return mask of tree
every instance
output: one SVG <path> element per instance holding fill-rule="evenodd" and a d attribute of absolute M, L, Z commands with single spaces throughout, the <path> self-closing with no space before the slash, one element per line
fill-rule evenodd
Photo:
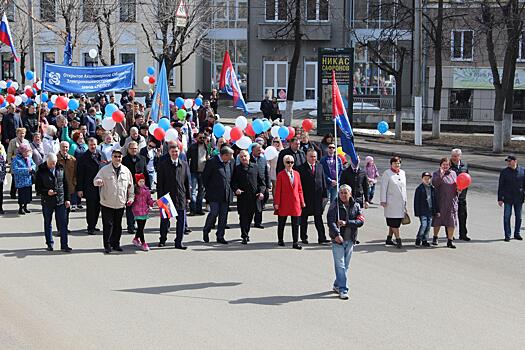
<path fill-rule="evenodd" d="M 98 37 L 98 42 L 97 47 L 99 60 L 103 66 L 116 65 L 116 53 L 115 51 L 117 42 L 120 35 L 117 24 L 120 21 L 116 18 L 116 14 L 119 7 L 119 1 L 115 0 L 96 0 L 94 9 L 93 10 L 92 19 L 96 25 Z M 136 12 L 128 8 L 127 18 L 124 19 L 127 21 L 134 21 Z M 104 45 L 107 39 L 109 61 L 105 58 Z M 136 4 L 132 2 L 128 5 L 133 6 Z"/>

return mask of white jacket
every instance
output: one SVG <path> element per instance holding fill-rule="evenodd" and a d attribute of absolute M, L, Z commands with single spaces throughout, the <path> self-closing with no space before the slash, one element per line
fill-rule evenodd
<path fill-rule="evenodd" d="M 111 163 L 106 166 L 102 167 L 94 178 L 94 185 L 97 186 L 97 180 L 101 179 L 103 182 L 102 186 L 99 186 L 100 196 L 100 204 L 106 207 L 117 209 L 125 208 L 127 202 L 134 200 L 134 184 L 132 175 L 128 168 L 123 165 L 121 165 L 119 177 L 117 178 L 115 170 Z"/>
<path fill-rule="evenodd" d="M 405 214 L 407 201 L 406 184 L 406 178 L 404 170 L 400 170 L 398 174 L 394 173 L 390 168 L 383 173 L 380 184 L 380 203 L 386 203 L 386 207 L 384 209 L 384 214 L 385 218 L 403 218 Z"/>

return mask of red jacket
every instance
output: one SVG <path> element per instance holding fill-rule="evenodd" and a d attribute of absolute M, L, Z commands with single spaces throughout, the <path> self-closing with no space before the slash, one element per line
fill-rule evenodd
<path fill-rule="evenodd" d="M 282 170 L 277 176 L 276 185 L 276 189 L 274 199 L 274 204 L 278 205 L 278 209 L 274 212 L 280 216 L 300 216 L 302 209 L 305 205 L 300 175 L 297 171 L 293 170 L 294 181 L 294 185 L 292 186 L 291 182 L 286 170 Z"/>

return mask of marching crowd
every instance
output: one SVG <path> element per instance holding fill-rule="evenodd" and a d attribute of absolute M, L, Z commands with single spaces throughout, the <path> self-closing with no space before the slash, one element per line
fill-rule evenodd
<path fill-rule="evenodd" d="M 284 141 L 268 132 L 257 134 L 249 150 L 241 149 L 224 137 L 214 137 L 213 127 L 219 117 L 208 99 L 197 109 L 191 109 L 184 120 L 177 119 L 177 106 L 171 106 L 171 125 L 178 131 L 178 141 L 160 142 L 149 134 L 149 95 L 144 105 L 135 101 L 133 94 L 123 93 L 119 107 L 125 114 L 125 120 L 109 132 L 101 126 L 102 112 L 107 103 L 117 103 L 114 96 L 98 95 L 94 97 L 78 96 L 80 103 L 78 110 L 66 112 L 43 106 L 9 106 L 1 110 L 0 183 L 3 188 L 8 166 L 12 176 L 10 196 L 17 199 L 21 216 L 29 213 L 34 192 L 41 202 L 46 248 L 53 252 L 55 242 L 52 233 L 53 214 L 59 231 L 61 251 L 69 252 L 68 229 L 70 212 L 85 209 L 86 231 L 91 236 L 100 230 L 97 225 L 101 214 L 104 252 L 121 251 L 122 220 L 125 215 L 127 232 L 133 235 L 132 244 L 145 251 L 150 249 L 143 233 L 148 218 L 156 216 L 157 199 L 169 193 L 176 212 L 175 248 L 184 250 L 183 237 L 190 232 L 186 216 L 203 216 L 208 211 L 202 230 L 202 240 L 207 243 L 214 228 L 217 244 L 228 244 L 225 233 L 228 228 L 228 211 L 235 196 L 241 234 L 241 244 L 249 244 L 251 228 L 264 229 L 263 212 L 272 197 L 274 213 L 277 217 L 277 245 L 285 246 L 285 224 L 290 216 L 293 248 L 299 250 L 312 239 L 308 234 L 308 218 L 313 217 L 318 244 L 331 244 L 336 274 L 334 289 L 344 299 L 348 298 L 346 276 L 354 244 L 359 244 L 357 230 L 365 224 L 364 212 L 375 199 L 383 207 L 388 231 L 385 244 L 399 248 L 403 246 L 400 227 L 411 222 L 407 202 L 406 178 L 400 157 L 391 157 L 390 167 L 381 174 L 370 155 L 356 165 L 337 153 L 334 135 L 326 135 L 320 143 L 311 142 L 306 132 Z M 445 227 L 448 248 L 455 248 L 454 235 L 457 229 L 459 240 L 470 241 L 467 232 L 467 190 L 458 191 L 456 176 L 469 171 L 460 149 L 453 149 L 449 158 L 442 158 L 437 171 L 421 173 L 421 183 L 415 191 L 413 212 L 420 222 L 415 245 L 425 247 L 437 246 L 440 228 Z M 516 216 L 514 238 L 521 240 L 520 232 L 525 170 L 517 165 L 516 157 L 507 157 L 508 167 L 501 172 L 497 201 L 504 206 L 504 232 L 506 242 L 511 238 L 510 218 L 513 208 Z M 161 218 L 158 247 L 166 246 L 171 223 L 169 218 Z M 273 146 L 279 155 L 267 160 L 264 151 Z M 0 211 L 3 215 L 3 192 L 0 191 Z"/>

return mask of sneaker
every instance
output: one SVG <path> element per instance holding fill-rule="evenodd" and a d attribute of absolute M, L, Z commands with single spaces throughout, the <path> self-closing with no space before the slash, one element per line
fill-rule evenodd
<path fill-rule="evenodd" d="M 140 247 L 144 246 L 143 245 L 139 239 L 138 238 L 134 238 L 132 241 L 133 245 L 135 245 L 135 246 L 140 248 Z"/>
<path fill-rule="evenodd" d="M 145 251 L 149 251 L 150 249 L 147 243 L 144 242 L 141 246 L 142 250 Z"/>
<path fill-rule="evenodd" d="M 344 292 L 345 293 L 340 293 L 339 296 L 340 299 L 344 300 L 348 300 L 349 298 L 349 297 L 348 293 Z"/>
<path fill-rule="evenodd" d="M 421 243 L 421 239 L 417 238 L 415 242 L 415 246 L 418 247 L 420 247 Z"/>
<path fill-rule="evenodd" d="M 82 206 L 84 205 L 80 204 L 78 206 L 77 204 L 77 209 L 81 210 L 85 208 Z"/>
<path fill-rule="evenodd" d="M 521 235 L 514 235 L 514 239 L 522 241 L 520 240 L 524 240 L 523 239 Z"/>
<path fill-rule="evenodd" d="M 339 292 L 339 288 L 337 287 L 333 287 L 332 291 L 336 294 L 341 294 Z"/>
<path fill-rule="evenodd" d="M 428 241 L 423 241 L 422 244 L 423 247 L 430 247 L 431 246 L 430 243 L 426 242 Z"/>
<path fill-rule="evenodd" d="M 76 212 L 76 206 L 75 205 L 71 205 L 70 208 L 70 212 Z"/>

